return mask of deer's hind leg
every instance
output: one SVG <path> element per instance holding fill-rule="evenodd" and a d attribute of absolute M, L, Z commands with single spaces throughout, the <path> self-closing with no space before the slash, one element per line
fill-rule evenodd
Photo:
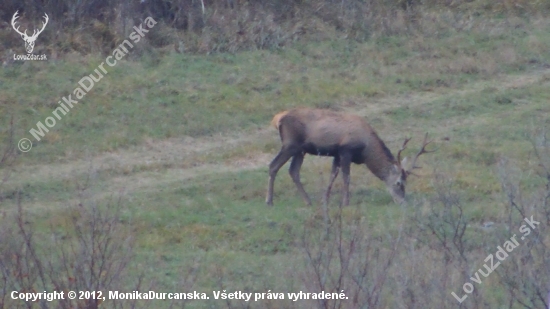
<path fill-rule="evenodd" d="M 291 148 L 283 147 L 277 155 L 272 161 L 269 166 L 269 174 L 268 189 L 266 199 L 266 203 L 269 207 L 273 205 L 273 200 L 274 182 L 276 175 L 279 170 L 291 157 L 295 155 L 296 152 L 297 151 Z"/>
<path fill-rule="evenodd" d="M 295 184 L 304 201 L 307 205 L 311 205 L 311 201 L 308 195 L 304 189 L 302 184 L 300 180 L 300 170 L 305 154 L 301 152 L 293 156 L 293 158 L 289 169 L 289 173 Z"/>

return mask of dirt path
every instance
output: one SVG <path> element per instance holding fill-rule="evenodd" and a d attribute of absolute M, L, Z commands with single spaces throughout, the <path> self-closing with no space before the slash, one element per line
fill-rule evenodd
<path fill-rule="evenodd" d="M 260 150 L 250 153 L 244 158 L 238 158 L 215 163 L 182 164 L 182 157 L 192 161 L 216 152 L 221 153 L 237 149 L 244 144 L 265 143 L 266 140 L 277 140 L 277 133 L 266 124 L 265 128 L 227 134 L 221 134 L 209 137 L 193 138 L 187 137 L 147 142 L 137 147 L 112 153 L 107 153 L 91 158 L 76 160 L 70 162 L 45 165 L 19 166 L 10 179 L 10 185 L 15 186 L 42 181 L 46 179 L 69 180 L 85 175 L 91 171 L 110 175 L 107 185 L 109 189 L 105 196 L 117 192 L 130 192 L 153 190 L 162 185 L 179 181 L 183 186 L 193 178 L 216 173 L 227 173 L 266 167 L 276 153 L 266 153 Z M 519 88 L 534 84 L 548 77 L 550 69 L 533 71 L 518 75 L 503 75 L 488 81 L 481 81 L 473 85 L 468 85 L 463 89 L 441 89 L 435 92 L 386 97 L 365 102 L 356 102 L 351 106 L 344 106 L 345 110 L 371 118 L 406 104 L 410 107 L 416 107 L 428 103 L 441 96 L 455 95 L 460 96 L 477 92 L 490 87 L 501 90 Z M 390 136 L 387 142 L 391 143 L 402 137 L 401 131 L 384 132 L 384 136 Z"/>

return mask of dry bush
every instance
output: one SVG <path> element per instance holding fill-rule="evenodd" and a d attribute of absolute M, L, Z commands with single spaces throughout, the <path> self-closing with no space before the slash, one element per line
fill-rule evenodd
<path fill-rule="evenodd" d="M 274 15 L 268 11 L 255 8 L 251 5 L 246 5 L 233 10 L 221 12 L 215 11 L 205 17 L 206 24 L 198 37 L 198 41 L 196 47 L 190 46 L 188 50 L 201 53 L 220 52 L 229 52 L 233 53 L 239 50 L 246 49 L 264 49 L 277 48 L 281 46 L 286 42 L 292 39 L 295 33 L 286 33 L 281 25 L 274 21 Z"/>
<path fill-rule="evenodd" d="M 50 22 L 40 39 L 45 44 L 37 44 L 37 52 L 64 53 L 75 51 L 83 54 L 92 53 L 109 54 L 115 46 L 128 37 L 133 27 L 151 15 L 159 24 L 155 32 L 155 37 L 144 42 L 154 47 L 171 47 L 180 52 L 204 53 L 221 52 L 236 52 L 240 50 L 280 48 L 296 40 L 315 40 L 340 37 L 361 41 L 377 36 L 404 34 L 411 35 L 438 35 L 446 30 L 453 29 L 459 31 L 472 27 L 472 11 L 493 13 L 528 14 L 550 10 L 550 5 L 545 1 L 506 0 L 490 1 L 486 0 L 462 1 L 433 0 L 429 1 L 411 0 L 383 0 L 361 1 L 350 0 L 298 1 L 289 0 L 261 1 L 218 0 L 214 1 L 175 0 L 145 1 L 116 0 L 52 1 L 26 0 L 22 1 L 9 0 L 0 3 L 0 17 L 8 22 L 15 11 L 20 10 L 22 27 L 31 29 L 46 11 L 50 17 Z M 21 44 L 20 39 L 6 23 L 4 28 L 0 28 L 0 37 L 5 43 L 0 48 Z M 160 31 L 161 25 L 167 29 Z"/>
<path fill-rule="evenodd" d="M 318 231 L 319 227 L 306 227 L 301 244 L 305 259 L 305 263 L 301 278 L 304 286 L 308 292 L 338 292 L 344 290 L 349 299 L 341 300 L 310 301 L 311 308 L 456 308 L 458 303 L 451 294 L 454 290 L 459 296 L 463 286 L 479 267 L 488 253 L 484 247 L 494 241 L 489 235 L 467 233 L 468 228 L 474 223 L 466 214 L 460 196 L 448 174 L 436 172 L 434 180 L 435 194 L 426 200 L 414 201 L 413 205 L 404 206 L 400 214 L 401 218 L 395 218 L 391 227 L 367 227 L 365 221 L 360 219 L 350 222 L 343 222 L 341 208 L 332 219 L 336 221 L 329 227 L 328 233 Z M 475 286 L 474 292 L 468 296 L 468 302 L 464 302 L 461 308 L 486 308 L 488 303 L 484 297 L 482 288 Z"/>
<path fill-rule="evenodd" d="M 327 229 L 306 225 L 301 241 L 304 259 L 304 265 L 302 270 L 297 272 L 301 277 L 304 292 L 315 293 L 325 292 L 330 293 L 344 293 L 347 299 L 301 300 L 301 304 L 308 303 L 311 308 L 384 308 L 388 305 L 384 294 L 389 292 L 390 287 L 388 270 L 393 266 L 398 248 L 401 243 L 400 231 L 393 234 L 368 229 L 364 220 L 359 219 L 352 222 L 344 222 L 340 207 L 331 224 Z M 378 233 L 383 233 L 379 236 L 373 236 Z"/>
<path fill-rule="evenodd" d="M 528 218 L 540 223 L 527 235 L 523 234 L 520 244 L 502 264 L 498 271 L 502 287 L 507 293 L 507 303 L 510 308 L 546 308 L 550 303 L 550 239 L 547 228 L 550 224 L 550 160 L 550 141 L 547 137 L 547 132 L 543 128 L 532 140 L 534 153 L 539 163 L 537 167 L 538 176 L 544 180 L 544 184 L 528 193 L 523 189 L 518 176 L 518 171 L 509 160 L 501 159 L 498 168 L 502 186 L 502 190 L 506 198 L 507 228 L 511 231 L 521 231 L 520 227 L 527 224 L 523 219 Z M 523 233 L 517 233 L 519 238 Z"/>
<path fill-rule="evenodd" d="M 128 276 L 127 267 L 132 255 L 133 242 L 131 236 L 120 221 L 120 202 L 101 206 L 92 203 L 75 205 L 66 210 L 70 217 L 66 219 L 67 226 L 58 225 L 49 227 L 46 232 L 39 232 L 39 227 L 24 210 L 19 197 L 18 202 L 18 210 L 16 214 L 4 215 L 0 230 L 0 238 L 5 239 L 0 246 L 0 267 L 4 290 L 0 296 L 0 308 L 29 308 L 34 306 L 32 302 L 14 301 L 9 295 L 10 291 L 28 292 L 55 291 L 92 291 L 123 290 L 123 279 Z M 41 308 L 98 308 L 103 300 L 72 300 L 67 299 L 54 302 L 39 301 Z M 120 308 L 124 305 L 116 301 L 109 301 L 113 308 Z M 139 288 L 141 279 L 137 284 L 134 288 Z M 127 301 L 124 306 L 132 305 Z"/>
<path fill-rule="evenodd" d="M 108 291 L 130 292 L 155 290 L 155 283 L 146 279 L 140 269 L 132 264 L 134 241 L 130 229 L 123 224 L 124 220 L 120 217 L 122 208 L 120 200 L 104 205 L 99 205 L 92 202 L 82 202 L 68 208 L 65 212 L 69 214 L 65 220 L 59 219 L 44 232 L 40 232 L 38 225 L 24 209 L 19 199 L 17 214 L 5 215 L 0 219 L 0 283 L 0 308 L 34 308 L 37 303 L 42 308 L 98 308 L 108 306 L 108 308 L 150 308 L 150 301 L 128 300 L 108 300 L 104 305 L 102 299 L 67 299 L 67 291 L 102 291 L 102 297 L 108 298 Z M 65 291 L 65 299 L 51 302 L 40 300 L 36 303 L 10 299 L 11 291 L 26 292 Z M 183 267 L 180 275 L 181 281 L 175 288 L 182 291 L 191 291 L 197 278 L 198 264 L 196 260 L 192 265 Z M 169 308 L 185 308 L 188 302 L 184 300 L 174 300 L 167 304 Z"/>
<path fill-rule="evenodd" d="M 13 165 L 16 159 L 17 154 L 15 149 L 14 134 L 15 126 L 14 128 L 13 116 L 11 116 L 9 124 L 4 128 L 0 128 L 0 136 L 4 136 L 5 140 L 0 145 L 0 203 L 3 199 L 2 190 L 4 183 L 8 181 Z"/>
<path fill-rule="evenodd" d="M 401 266 L 391 270 L 394 277 L 400 308 L 457 308 L 488 308 L 498 305 L 504 308 L 544 308 L 548 305 L 550 288 L 550 252 L 548 248 L 550 241 L 546 228 L 550 222 L 549 218 L 550 182 L 550 166 L 548 159 L 550 152 L 550 143 L 543 133 L 533 140 L 534 152 L 539 162 L 538 168 L 539 176 L 545 182 L 526 193 L 521 184 L 522 175 L 527 174 L 516 168 L 508 160 L 500 159 L 498 167 L 505 202 L 502 214 L 493 222 L 475 222 L 465 214 L 466 210 L 460 201 L 461 194 L 454 189 L 452 180 L 446 176 L 436 173 L 434 184 L 435 195 L 424 201 L 418 202 L 409 221 L 415 223 L 406 227 L 408 239 L 406 248 L 400 248 L 397 260 L 394 264 Z M 497 248 L 509 240 L 515 233 L 520 244 L 490 272 L 484 265 L 492 266 L 485 259 L 492 253 L 495 265 L 499 260 L 496 256 Z M 519 239 L 525 234 L 519 228 L 527 223 L 523 220 L 532 218 L 541 224 L 522 240 Z M 471 294 L 464 293 L 462 285 L 470 282 L 475 287 Z M 454 291 L 458 297 L 469 295 L 461 304 L 450 294 Z M 475 283 L 471 278 L 481 278 L 481 283 Z M 482 270 L 488 276 L 480 275 Z"/>
<path fill-rule="evenodd" d="M 108 298 L 107 291 L 116 291 L 125 292 L 154 290 L 154 282 L 145 279 L 138 269 L 131 265 L 133 246 L 133 238 L 120 221 L 120 203 L 101 206 L 95 205 L 80 205 L 70 208 L 69 226 L 63 229 L 52 226 L 46 234 L 38 232 L 37 228 L 19 203 L 18 212 L 12 216 L 4 215 L 0 227 L 0 287 L 0 308 L 33 308 L 37 305 L 41 308 L 98 308 L 108 306 L 108 308 L 150 308 L 150 301 L 128 300 L 109 300 L 104 305 L 102 299 L 68 299 L 67 291 L 102 291 L 102 297 Z M 10 299 L 12 291 L 35 293 L 45 291 L 64 291 L 66 299 L 49 302 L 40 299 L 36 303 Z M 195 264 L 189 267 L 182 267 L 181 281 L 176 288 L 183 291 L 192 291 L 199 267 Z M 188 301 L 174 300 L 167 304 L 169 308 L 185 308 Z"/>
<path fill-rule="evenodd" d="M 394 269 L 397 289 L 400 295 L 400 308 L 456 308 L 459 303 L 450 293 L 454 292 L 460 297 L 464 294 L 462 288 L 480 267 L 488 253 L 486 249 L 488 244 L 492 241 L 490 237 L 481 231 L 471 231 L 475 224 L 471 218 L 466 214 L 466 210 L 461 200 L 461 194 L 455 187 L 455 180 L 446 172 L 435 172 L 433 186 L 435 191 L 434 195 L 423 201 L 417 201 L 410 213 L 409 220 L 411 224 L 407 227 L 408 245 L 400 256 L 400 269 Z M 487 308 L 483 294 L 484 285 L 474 285 L 474 290 L 462 304 L 460 308 Z"/>

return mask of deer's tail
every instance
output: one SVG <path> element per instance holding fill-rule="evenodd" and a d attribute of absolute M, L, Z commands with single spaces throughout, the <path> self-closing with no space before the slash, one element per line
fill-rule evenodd
<path fill-rule="evenodd" d="M 279 130 L 280 121 L 288 112 L 289 111 L 284 111 L 279 113 L 274 116 L 271 122 L 271 124 L 275 129 Z"/>

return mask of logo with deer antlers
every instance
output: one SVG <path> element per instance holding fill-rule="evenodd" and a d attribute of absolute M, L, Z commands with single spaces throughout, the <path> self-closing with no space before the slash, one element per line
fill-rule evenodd
<path fill-rule="evenodd" d="M 35 45 L 35 42 L 39 34 L 43 31 L 47 24 L 49 19 L 48 15 L 45 13 L 43 17 L 45 20 L 43 23 L 42 28 L 39 30 L 34 29 L 32 34 L 31 36 L 27 35 L 27 29 L 23 32 L 19 31 L 19 26 L 16 27 L 16 21 L 19 17 L 18 15 L 18 11 L 16 11 L 11 21 L 11 24 L 13 28 L 17 33 L 21 35 L 21 36 L 25 42 L 25 46 L 27 53 L 31 54 L 33 50 Z"/>

